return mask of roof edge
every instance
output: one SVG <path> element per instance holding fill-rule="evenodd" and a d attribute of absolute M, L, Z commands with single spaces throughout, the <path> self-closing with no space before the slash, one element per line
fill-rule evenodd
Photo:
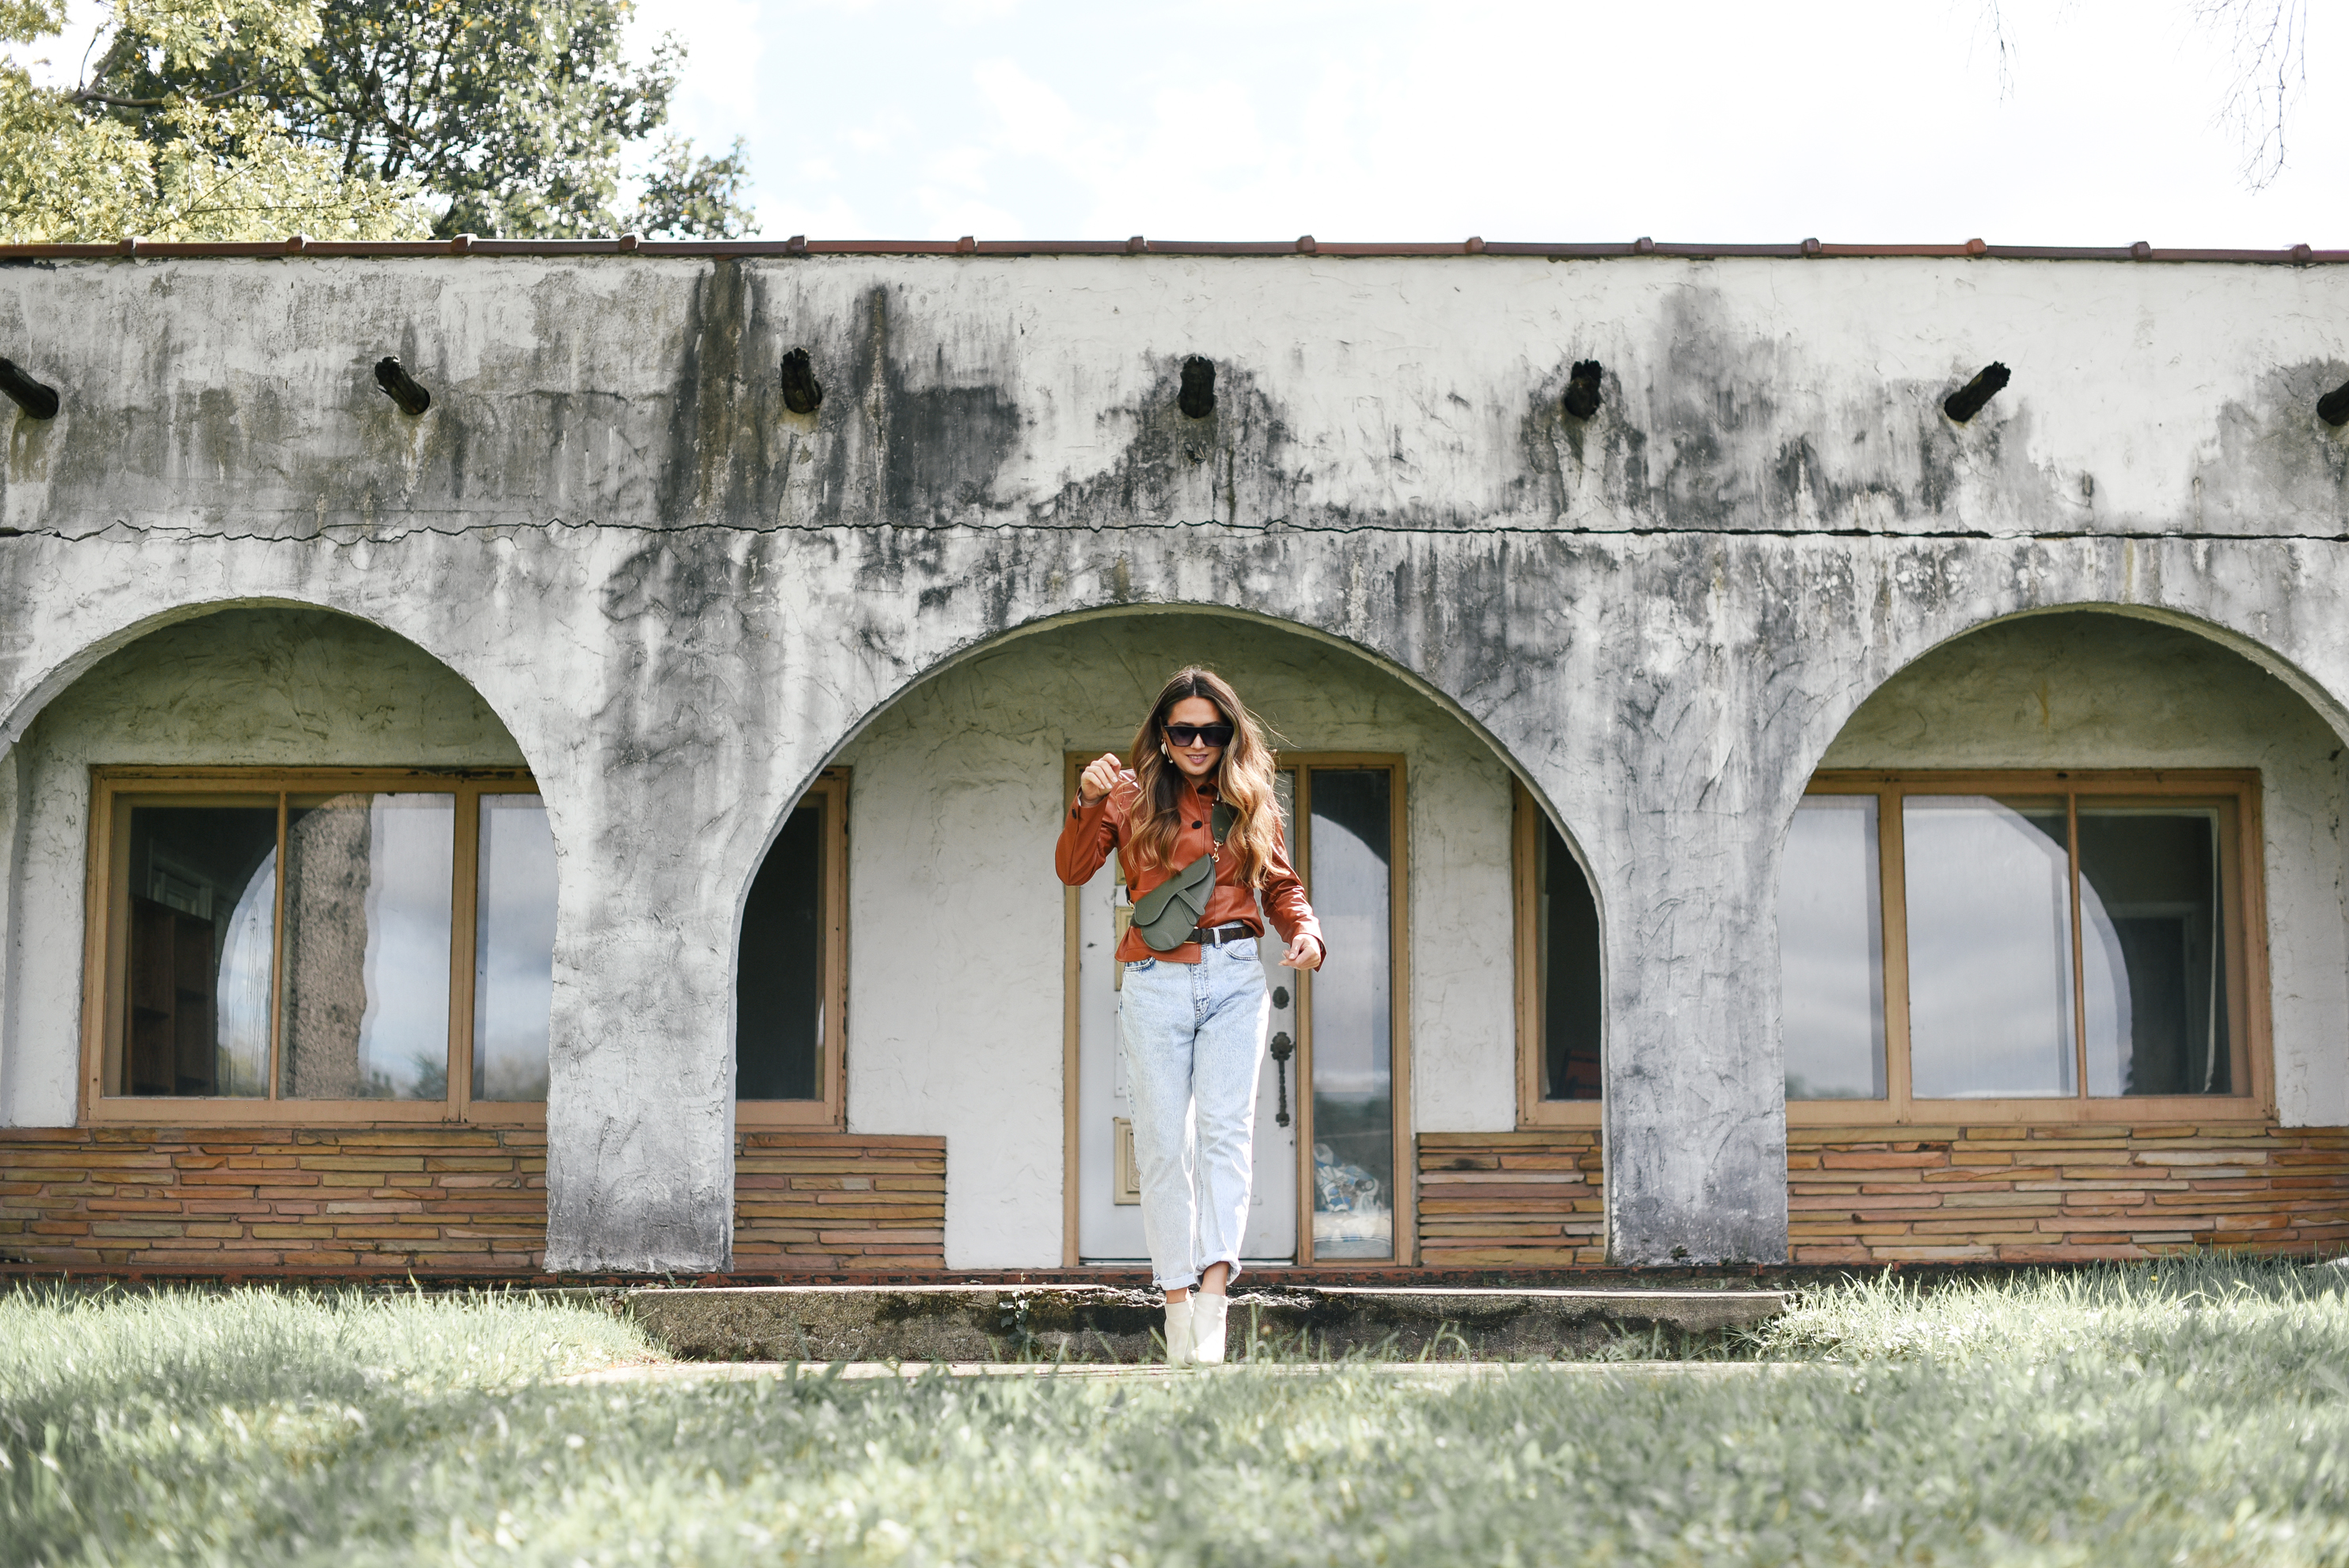
<path fill-rule="evenodd" d="M 2349 263 L 2349 249 L 2319 250 L 2303 244 L 2279 249 L 2162 248 L 2143 242 L 2110 247 L 2000 245 L 1975 239 L 1954 244 L 1843 244 L 1807 239 L 1793 244 L 1713 244 L 1652 241 L 1581 243 L 1454 242 L 1433 243 L 1321 243 L 1308 235 L 1289 242 L 1150 241 L 1139 235 L 1123 241 L 981 241 L 968 235 L 956 241 L 812 240 L 797 235 L 785 240 L 656 241 L 632 235 L 577 240 L 503 240 L 461 235 L 448 241 L 326 241 L 297 235 L 283 240 L 243 242 L 172 242 L 129 238 L 106 243 L 0 244 L 0 262 L 217 257 L 363 257 L 633 255 L 693 257 L 1163 255 L 1201 257 L 1430 257 L 1475 255 L 1529 257 L 1558 261 L 1623 257 L 1842 259 L 1918 258 L 2119 261 L 2305 265 Z"/>

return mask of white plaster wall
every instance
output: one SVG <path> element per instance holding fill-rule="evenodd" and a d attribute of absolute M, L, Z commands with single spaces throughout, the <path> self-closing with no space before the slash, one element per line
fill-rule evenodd
<path fill-rule="evenodd" d="M 853 770 L 850 833 L 851 960 L 847 1027 L 848 1116 L 853 1131 L 945 1136 L 949 1145 L 946 1258 L 950 1268 L 1056 1266 L 1061 1258 L 1064 903 L 1050 854 L 1064 810 L 1064 753 L 1123 749 L 1164 678 L 1185 662 L 1208 663 L 1228 677 L 1291 751 L 1401 753 L 1406 763 L 1413 1125 L 1421 1131 L 1505 1130 L 1516 1126 L 1509 774 L 1492 749 L 1458 720 L 1358 654 L 1247 621 L 1186 614 L 1116 615 L 1014 639 L 924 683 L 882 712 L 840 759 Z"/>
<path fill-rule="evenodd" d="M 2253 768 L 2261 771 L 2276 1106 L 2284 1125 L 2338 1126 L 2349 1121 L 2349 925 L 2344 927 L 2342 742 L 2304 701 L 2245 659 L 2193 632 L 2113 613 L 2075 612 L 2019 618 L 1955 639 L 1910 664 L 1860 707 L 1826 754 L 1824 767 Z"/>
<path fill-rule="evenodd" d="M 6 993 L 0 997 L 0 1126 L 72 1126 L 76 1119 L 91 766 L 101 764 L 316 766 L 523 766 L 524 760 L 508 730 L 461 679 L 406 640 L 353 618 L 313 610 L 236 609 L 184 621 L 147 635 L 97 664 L 45 709 L 0 769 L 0 825 L 17 846 L 9 867 Z"/>

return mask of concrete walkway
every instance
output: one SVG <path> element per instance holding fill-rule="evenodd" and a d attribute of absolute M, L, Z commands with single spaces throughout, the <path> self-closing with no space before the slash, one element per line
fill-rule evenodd
<path fill-rule="evenodd" d="M 912 1284 L 879 1286 L 796 1285 L 643 1288 L 624 1294 L 625 1308 L 669 1354 L 692 1360 L 986 1364 L 1021 1361 L 1134 1364 L 1155 1359 L 1163 1309 L 1155 1292 L 1099 1285 Z M 1229 1307 L 1232 1341 L 1320 1362 L 1361 1351 L 1409 1361 L 1421 1356 L 1516 1361 L 1590 1356 L 1633 1336 L 1661 1335 L 1673 1341 L 1714 1341 L 1756 1328 L 1788 1309 L 1793 1295 L 1782 1291 L 1291 1286 L 1268 1285 L 1237 1292 Z"/>

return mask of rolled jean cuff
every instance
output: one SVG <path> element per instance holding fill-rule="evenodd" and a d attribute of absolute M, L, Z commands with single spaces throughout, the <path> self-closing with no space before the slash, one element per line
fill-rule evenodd
<path fill-rule="evenodd" d="M 1186 1282 L 1174 1282 L 1154 1279 L 1154 1285 L 1163 1292 L 1179 1289 L 1189 1291 L 1197 1289 L 1202 1276 L 1194 1273 Z"/>

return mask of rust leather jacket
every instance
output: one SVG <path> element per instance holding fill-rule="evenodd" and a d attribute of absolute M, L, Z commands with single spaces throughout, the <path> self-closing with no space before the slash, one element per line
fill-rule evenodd
<path fill-rule="evenodd" d="M 1127 818 L 1141 789 L 1135 775 L 1127 770 L 1109 793 L 1088 807 L 1080 794 L 1063 820 L 1056 851 L 1056 874 L 1069 886 L 1083 885 L 1102 867 L 1111 852 L 1125 845 Z M 1182 818 L 1169 866 L 1126 866 L 1129 895 L 1136 900 L 1212 848 L 1213 796 L 1187 784 L 1177 803 Z M 1286 855 L 1285 837 L 1276 821 L 1274 851 L 1264 871 L 1263 908 L 1285 941 L 1305 933 L 1327 947 L 1302 886 Z M 1260 937 L 1264 929 L 1256 894 L 1227 880 L 1226 855 L 1216 848 L 1216 880 L 1201 926 L 1208 929 L 1238 922 Z M 1200 945 L 1190 941 L 1164 953 L 1154 950 L 1130 928 L 1114 956 L 1122 963 L 1151 959 L 1190 964 L 1201 961 Z"/>

